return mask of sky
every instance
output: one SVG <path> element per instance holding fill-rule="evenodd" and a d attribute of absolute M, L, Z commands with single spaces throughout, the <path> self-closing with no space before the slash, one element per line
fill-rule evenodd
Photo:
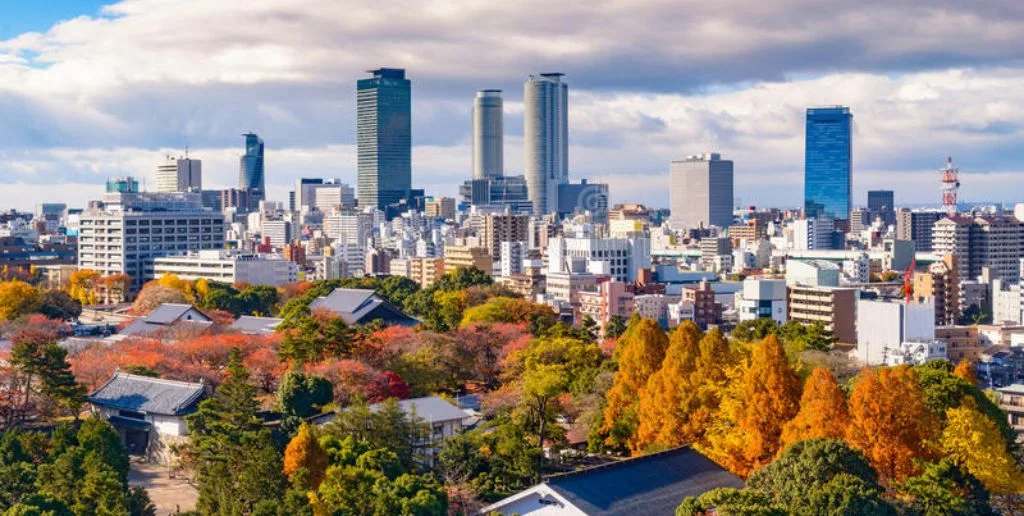
<path fill-rule="evenodd" d="M 373 67 L 403 67 L 413 84 L 413 183 L 430 194 L 456 196 L 458 185 L 471 175 L 471 102 L 476 89 L 499 88 L 505 91 L 505 173 L 522 174 L 522 83 L 530 73 L 563 71 L 570 90 L 570 178 L 609 182 L 613 202 L 642 202 L 655 207 L 667 206 L 669 161 L 712 150 L 735 162 L 735 195 L 743 205 L 793 207 L 801 205 L 805 109 L 814 106 L 847 105 L 854 114 L 854 203 L 863 206 L 869 189 L 894 189 L 898 204 L 939 204 L 939 169 L 950 155 L 961 169 L 962 201 L 1024 201 L 1024 3 L 1017 0 L 844 1 L 828 0 L 627 0 L 482 2 L 457 0 L 248 0 L 242 3 L 201 0 L 47 1 L 0 0 L 0 209 L 28 209 L 38 202 L 66 202 L 75 207 L 99 197 L 108 176 L 132 175 L 149 184 L 164 156 L 184 153 L 203 160 L 204 188 L 237 186 L 243 132 L 256 131 L 266 140 L 266 177 L 270 198 L 283 200 L 297 177 L 336 177 L 355 185 L 355 82 Z"/>

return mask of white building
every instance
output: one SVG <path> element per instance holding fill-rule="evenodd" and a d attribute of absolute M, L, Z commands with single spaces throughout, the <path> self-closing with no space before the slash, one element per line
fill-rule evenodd
<path fill-rule="evenodd" d="M 556 212 L 558 203 L 558 185 L 568 183 L 568 84 L 562 81 L 562 73 L 544 73 L 537 75 L 531 75 L 524 85 L 523 145 L 525 153 L 524 174 L 526 179 L 529 199 L 533 205 L 533 213 L 538 216 Z"/>
<path fill-rule="evenodd" d="M 261 227 L 261 236 L 269 239 L 270 245 L 276 248 L 281 248 L 292 240 L 292 226 L 291 222 L 283 220 L 267 220 L 262 222 Z"/>
<path fill-rule="evenodd" d="M 252 285 L 262 285 L 277 286 L 298 281 L 298 268 L 296 264 L 283 258 L 279 255 L 234 252 L 225 250 L 203 250 L 180 256 L 167 256 L 154 259 L 154 275 L 172 274 L 187 280 L 205 279 L 227 283 L 244 283 Z"/>
<path fill-rule="evenodd" d="M 664 294 L 642 294 L 634 296 L 633 301 L 635 311 L 642 317 L 661 322 L 667 324 L 669 317 L 669 305 L 674 302 L 679 302 L 678 296 L 668 296 Z"/>
<path fill-rule="evenodd" d="M 870 278 L 870 259 L 868 253 L 861 253 L 850 259 L 844 260 L 842 264 L 843 274 L 847 281 L 853 283 L 867 283 Z"/>
<path fill-rule="evenodd" d="M 353 188 L 336 179 L 329 182 L 317 185 L 311 185 L 313 193 L 312 206 L 316 209 L 325 212 L 335 207 L 352 208 L 356 205 L 355 198 L 355 192 Z"/>
<path fill-rule="evenodd" d="M 947 357 L 946 344 L 935 339 L 935 321 L 934 302 L 930 300 L 908 304 L 902 301 L 892 301 L 859 299 L 857 303 L 857 347 L 853 352 L 856 358 L 866 365 L 886 365 L 917 364 L 933 359 L 943 359 Z"/>
<path fill-rule="evenodd" d="M 81 269 L 95 270 L 104 275 L 125 273 L 133 279 L 133 290 L 137 290 L 146 282 L 155 278 L 154 259 L 164 256 L 182 254 L 194 251 L 224 248 L 224 217 L 222 213 L 203 210 L 199 193 L 109 193 L 103 195 L 103 201 L 92 203 L 80 216 L 78 264 Z"/>
<path fill-rule="evenodd" d="M 670 205 L 671 209 L 670 224 L 674 229 L 688 229 L 713 226 L 724 229 L 732 224 L 733 216 L 733 162 L 729 160 L 722 160 L 719 153 L 706 153 L 690 156 L 683 160 L 671 162 L 670 177 Z"/>
<path fill-rule="evenodd" d="M 1018 283 L 1006 286 L 1002 280 L 993 280 L 992 286 L 993 324 L 1024 324 L 1024 289 L 1020 283 Z"/>
<path fill-rule="evenodd" d="M 514 275 L 523 273 L 523 263 L 527 249 L 527 242 L 521 242 L 503 241 L 500 245 L 500 276 L 507 277 Z"/>
<path fill-rule="evenodd" d="M 635 282 L 637 278 L 637 271 L 642 268 L 651 268 L 650 240 L 645 237 L 618 239 L 590 237 L 572 237 L 558 236 L 548 240 L 548 273 L 579 270 L 574 263 L 582 263 L 582 270 L 598 270 L 605 266 L 614 280 L 622 282 Z M 598 265 L 601 261 L 604 265 Z"/>
<path fill-rule="evenodd" d="M 819 218 L 800 219 L 792 221 L 793 237 L 793 249 L 800 250 L 832 249 L 833 245 L 832 241 L 834 228 L 834 222 L 831 218 L 821 217 Z"/>
<path fill-rule="evenodd" d="M 799 285 L 819 287 L 839 287 L 840 267 L 835 263 L 823 260 L 800 260 L 788 259 L 785 264 L 787 285 Z"/>
<path fill-rule="evenodd" d="M 743 281 L 743 289 L 735 295 L 735 304 L 741 321 L 753 320 L 763 318 L 770 318 L 782 325 L 787 321 L 787 296 L 786 281 L 779 279 L 764 279 L 748 278 Z"/>
<path fill-rule="evenodd" d="M 202 188 L 202 171 L 201 160 L 185 158 L 173 158 L 168 156 L 166 162 L 158 166 L 156 176 L 156 191 L 168 193 L 179 192 L 200 192 Z"/>

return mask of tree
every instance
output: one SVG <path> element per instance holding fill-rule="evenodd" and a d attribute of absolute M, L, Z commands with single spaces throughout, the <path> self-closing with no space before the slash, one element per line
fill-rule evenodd
<path fill-rule="evenodd" d="M 98 299 L 95 290 L 98 281 L 101 275 L 98 271 L 86 269 L 82 269 L 72 273 L 69 279 L 69 294 L 71 298 L 77 301 L 82 305 L 92 305 L 97 303 Z"/>
<path fill-rule="evenodd" d="M 789 364 L 783 347 L 776 336 L 770 335 L 759 344 L 754 346 L 749 362 L 739 368 L 733 381 L 725 391 L 717 419 L 707 434 L 707 445 L 701 447 L 712 458 L 738 475 L 745 477 L 758 468 L 771 461 L 778 450 L 783 426 L 799 412 L 800 384 L 799 379 Z"/>
<path fill-rule="evenodd" d="M 289 360 L 297 364 L 319 361 L 326 357 L 340 358 L 346 356 L 350 349 L 360 337 L 359 331 L 345 323 L 343 319 L 328 312 L 321 312 L 311 316 L 294 319 L 292 327 L 286 330 L 278 354 L 281 360 Z"/>
<path fill-rule="evenodd" d="M 541 364 L 526 370 L 522 378 L 520 389 L 522 393 L 521 403 L 526 409 L 531 428 L 535 428 L 538 446 L 543 448 L 547 434 L 548 427 L 556 415 L 553 411 L 552 401 L 566 390 L 568 383 L 565 366 L 554 364 Z M 537 474 L 535 481 L 540 483 L 540 473 L 543 463 L 543 453 L 538 458 Z"/>
<path fill-rule="evenodd" d="M 183 292 L 163 285 L 156 281 L 145 284 L 137 296 L 131 311 L 137 315 L 146 315 L 164 303 L 188 303 L 188 300 Z"/>
<path fill-rule="evenodd" d="M 1024 492 L 1024 475 L 1020 470 L 1015 459 L 1008 450 L 999 428 L 990 418 L 978 411 L 976 405 L 971 398 L 964 398 L 964 403 L 959 407 L 947 410 L 947 422 L 941 437 L 940 444 L 943 452 L 957 464 L 979 480 L 992 493 L 1008 494 Z"/>
<path fill-rule="evenodd" d="M 322 481 L 328 465 L 327 455 L 315 437 L 312 427 L 307 423 L 303 423 L 299 428 L 298 433 L 288 444 L 285 450 L 283 464 L 283 473 L 291 479 L 299 469 L 304 469 L 309 476 L 309 484 L 313 490 L 317 489 Z"/>
<path fill-rule="evenodd" d="M 668 339 L 656 321 L 648 319 L 637 319 L 632 321 L 620 340 L 616 352 L 618 367 L 613 384 L 607 395 L 607 405 L 604 415 L 604 423 L 601 430 L 607 437 L 607 445 L 624 449 L 637 427 L 636 404 L 651 375 L 660 369 L 668 346 Z"/>
<path fill-rule="evenodd" d="M 810 507 L 823 503 L 830 504 L 823 500 L 816 501 L 814 497 L 838 477 L 843 475 L 860 480 L 858 491 L 866 491 L 857 505 L 877 506 L 882 491 L 877 482 L 877 474 L 860 452 L 851 448 L 841 441 L 830 439 L 811 439 L 797 442 L 786 448 L 778 459 L 753 473 L 748 480 L 748 488 L 762 493 L 771 498 L 774 504 L 792 514 L 837 514 L 828 510 L 811 511 Z M 860 511 L 846 514 L 871 514 L 871 512 Z"/>
<path fill-rule="evenodd" d="M 298 371 L 290 371 L 283 378 L 277 392 L 277 401 L 278 409 L 287 416 L 294 416 L 302 418 L 314 415 L 324 406 L 330 403 L 333 398 L 332 386 L 325 378 L 315 375 L 308 375 Z"/>
<path fill-rule="evenodd" d="M 325 441 L 341 442 L 348 438 L 367 450 L 380 449 L 394 453 L 403 471 L 413 470 L 416 464 L 419 443 L 428 435 L 428 429 L 421 418 L 414 413 L 406 413 L 396 399 L 389 399 L 377 405 L 373 411 L 364 403 L 358 402 L 338 412 L 334 419 L 323 428 Z M 331 455 L 331 448 L 325 444 L 325 447 Z"/>
<path fill-rule="evenodd" d="M 805 384 L 801 398 L 799 411 L 795 417 L 784 426 L 780 444 L 782 448 L 800 440 L 816 438 L 842 439 L 845 435 L 849 420 L 846 398 L 833 375 L 828 369 L 821 367 L 814 369 Z"/>
<path fill-rule="evenodd" d="M 704 493 L 697 497 L 687 497 L 675 511 L 676 516 L 702 516 L 710 514 L 720 514 L 724 516 L 740 515 L 751 516 L 782 516 L 787 513 L 773 504 L 770 497 L 758 491 L 729 488 L 717 488 Z"/>
<path fill-rule="evenodd" d="M 660 369 L 649 377 L 637 409 L 638 428 L 629 445 L 635 455 L 653 446 L 668 448 L 696 441 L 703 433 L 690 425 L 690 419 L 697 407 L 693 403 L 697 388 L 693 383 L 702 332 L 692 321 L 687 321 L 677 327 L 669 336 L 669 345 Z"/>
<path fill-rule="evenodd" d="M 963 359 L 957 365 L 953 372 L 954 375 L 967 382 L 973 385 L 978 385 L 978 380 L 976 370 L 973 362 Z"/>
<path fill-rule="evenodd" d="M 620 315 L 613 315 L 606 324 L 604 330 L 604 334 L 605 338 L 615 339 L 621 336 L 625 332 L 627 320 Z"/>
<path fill-rule="evenodd" d="M 40 294 L 36 289 L 27 283 L 15 280 L 11 281 L 0 282 L 0 322 L 9 321 L 30 313 L 38 308 L 40 301 Z"/>
<path fill-rule="evenodd" d="M 883 483 L 899 481 L 917 473 L 916 459 L 929 459 L 935 455 L 930 443 L 935 436 L 936 426 L 933 416 L 925 408 L 922 389 L 913 370 L 905 366 L 876 369 L 864 368 L 854 387 L 849 403 L 850 423 L 847 433 L 847 442 L 864 453 L 868 460 L 879 473 Z"/>
<path fill-rule="evenodd" d="M 909 501 L 909 512 L 913 514 L 962 516 L 973 515 L 989 515 L 993 513 L 989 505 L 989 494 L 977 479 L 957 466 L 947 458 L 935 463 L 925 463 L 920 474 L 895 484 L 895 491 L 902 498 Z"/>
<path fill-rule="evenodd" d="M 774 319 L 768 318 L 759 318 L 739 322 L 731 332 L 732 337 L 743 342 L 756 342 L 762 340 L 771 334 L 778 335 L 781 330 L 779 325 Z"/>
<path fill-rule="evenodd" d="M 82 307 L 81 303 L 71 298 L 66 292 L 59 290 L 47 290 L 41 294 L 38 312 L 51 319 L 66 320 L 78 319 L 82 311 Z"/>

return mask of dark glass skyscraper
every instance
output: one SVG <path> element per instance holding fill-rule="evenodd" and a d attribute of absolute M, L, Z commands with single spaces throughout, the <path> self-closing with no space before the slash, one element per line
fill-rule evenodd
<path fill-rule="evenodd" d="M 380 209 L 409 197 L 411 188 L 411 82 L 405 78 L 405 69 L 382 68 L 368 71 L 373 74 L 372 78 L 357 80 L 357 144 L 358 162 L 357 185 L 359 204 L 363 206 L 374 206 Z"/>
<path fill-rule="evenodd" d="M 805 212 L 807 217 L 827 216 L 836 219 L 848 221 L 852 203 L 852 115 L 847 107 L 836 106 L 827 108 L 811 108 L 807 110 L 806 119 L 805 164 Z"/>
<path fill-rule="evenodd" d="M 867 199 L 869 215 L 871 220 L 868 222 L 872 222 L 877 218 L 881 218 L 886 225 L 892 225 L 896 223 L 896 214 L 894 204 L 894 192 L 891 190 L 872 190 L 867 192 Z"/>
<path fill-rule="evenodd" d="M 252 190 L 253 205 L 266 198 L 265 197 L 264 152 L 264 142 L 258 135 L 251 133 L 245 133 L 245 154 L 240 157 L 239 189 Z"/>

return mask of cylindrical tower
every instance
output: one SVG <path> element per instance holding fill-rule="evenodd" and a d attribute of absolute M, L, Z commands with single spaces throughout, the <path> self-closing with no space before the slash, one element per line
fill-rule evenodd
<path fill-rule="evenodd" d="M 501 90 L 490 89 L 477 92 L 473 106 L 473 179 L 482 179 L 499 177 L 503 176 L 503 102 Z"/>
<path fill-rule="evenodd" d="M 558 184 L 568 183 L 568 117 L 567 84 L 562 81 L 563 73 L 545 73 L 528 78 L 524 85 L 524 141 L 525 161 L 524 165 L 529 197 L 537 216 L 557 211 Z"/>

